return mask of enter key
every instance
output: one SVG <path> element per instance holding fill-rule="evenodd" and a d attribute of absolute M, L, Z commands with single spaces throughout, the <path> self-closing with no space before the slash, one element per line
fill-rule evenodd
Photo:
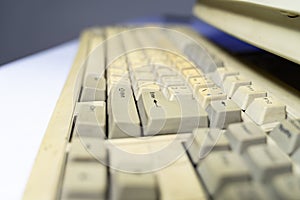
<path fill-rule="evenodd" d="M 178 99 L 178 100 L 171 101 L 165 97 L 161 91 L 152 91 L 154 92 L 146 91 L 148 92 L 143 92 L 141 96 L 138 101 L 138 104 L 144 135 L 166 134 L 171 133 L 187 132 L 191 132 L 194 128 L 201 127 L 207 127 L 207 113 L 198 105 L 196 100 L 190 100 L 186 99 L 182 100 Z"/>

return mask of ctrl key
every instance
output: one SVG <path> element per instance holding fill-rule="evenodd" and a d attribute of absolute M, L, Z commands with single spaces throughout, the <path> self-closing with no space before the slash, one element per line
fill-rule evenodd
<path fill-rule="evenodd" d="M 63 187 L 61 197 L 61 199 L 67 200 L 88 199 L 106 199 L 106 194 L 107 172 L 106 167 L 100 163 L 92 162 L 87 163 L 83 163 L 69 162 L 67 165 L 63 183 Z"/>
<path fill-rule="evenodd" d="M 200 164 L 197 169 L 208 191 L 212 196 L 216 196 L 225 185 L 232 183 L 241 182 L 247 182 L 250 178 L 250 173 L 247 167 L 244 163 L 241 157 L 240 157 L 234 152 L 227 151 L 225 152 L 215 152 L 208 155 L 204 160 L 200 162 Z"/>

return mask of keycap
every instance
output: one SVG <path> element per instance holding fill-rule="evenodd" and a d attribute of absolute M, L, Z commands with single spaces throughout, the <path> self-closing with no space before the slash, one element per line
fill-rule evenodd
<path fill-rule="evenodd" d="M 300 124 L 299 120 L 290 120 L 292 121 L 286 120 L 284 120 L 278 125 L 270 132 L 270 136 L 284 152 L 290 155 L 298 148 L 300 148 Z"/>
<path fill-rule="evenodd" d="M 160 194 L 160 199 L 181 200 L 185 200 L 189 199 L 194 200 L 203 199 L 207 199 L 205 191 L 197 176 L 196 172 L 188 158 L 187 154 L 178 154 L 177 160 L 175 158 L 170 165 L 165 166 L 161 166 L 161 169 L 156 172 L 159 186 Z M 151 151 L 157 151 L 157 149 L 154 145 L 150 145 Z M 185 152 L 182 145 L 182 149 L 175 149 L 181 152 Z M 161 159 L 167 159 L 162 157 Z M 165 146 L 164 144 L 160 146 Z"/>
<path fill-rule="evenodd" d="M 213 61 L 219 69 L 219 67 L 224 67 L 224 63 L 223 60 L 216 56 L 216 55 L 209 53 L 211 58 L 212 58 Z"/>
<path fill-rule="evenodd" d="M 295 174 L 290 174 L 292 173 L 288 174 L 285 174 L 278 176 L 273 179 L 271 183 L 273 190 L 272 190 L 275 195 L 278 199 L 300 199 L 300 176 Z"/>
<path fill-rule="evenodd" d="M 137 112 L 135 103 L 132 91 L 130 86 L 116 85 L 109 95 L 108 99 L 109 103 L 108 104 L 109 129 L 108 138 L 117 138 L 134 136 L 135 137 L 141 136 L 140 120 Z"/>
<path fill-rule="evenodd" d="M 108 65 L 107 70 L 114 69 L 122 70 L 126 71 L 128 70 L 127 65 L 126 57 L 125 56 L 121 56 L 117 58 L 118 59 L 113 60 L 113 62 Z"/>
<path fill-rule="evenodd" d="M 243 161 L 243 159 L 233 152 L 227 151 L 220 151 L 218 152 L 214 152 L 210 153 L 207 157 L 200 162 L 197 169 L 208 191 L 212 196 L 216 196 L 225 185 L 236 182 L 244 182 L 250 180 L 250 174 L 249 170 Z"/>
<path fill-rule="evenodd" d="M 193 94 L 191 90 L 188 86 L 171 86 L 167 88 L 165 92 L 167 98 L 171 101 L 178 99 L 176 98 L 185 99 L 193 99 Z"/>
<path fill-rule="evenodd" d="M 187 69 L 194 68 L 193 64 L 191 64 L 191 63 L 187 61 L 182 59 L 183 58 L 178 58 L 180 59 L 176 60 L 176 68 L 180 71 Z"/>
<path fill-rule="evenodd" d="M 106 57 L 106 64 L 108 64 L 108 65 L 117 59 L 122 55 L 125 53 L 124 48 L 122 42 L 122 38 L 123 34 L 116 36 L 122 31 L 119 29 L 109 28 L 107 29 L 106 30 L 106 35 L 105 33 L 107 40 L 106 39 L 104 47 L 105 45 L 106 54 L 105 59 Z M 109 38 L 111 39 L 108 39 Z"/>
<path fill-rule="evenodd" d="M 80 101 L 84 102 L 89 101 L 105 101 L 106 99 L 106 80 L 103 75 L 100 77 L 97 75 L 90 74 L 86 76 L 85 81 L 83 85 L 82 92 L 80 99 Z"/>
<path fill-rule="evenodd" d="M 251 85 L 251 81 L 250 81 L 243 77 L 239 75 L 234 75 L 236 76 L 230 76 L 226 77 L 223 83 L 223 88 L 228 97 L 230 97 L 231 98 L 232 96 L 238 88 L 238 87 L 242 86 Z"/>
<path fill-rule="evenodd" d="M 252 101 L 247 109 L 246 108 L 246 113 L 253 121 L 259 125 L 279 121 L 281 121 L 286 118 L 286 106 L 282 103 L 277 100 L 270 97 L 260 97 L 262 98 L 257 98 Z"/>
<path fill-rule="evenodd" d="M 247 161 L 248 165 L 252 172 L 252 174 L 255 180 L 266 183 L 268 181 L 276 175 L 285 173 L 290 172 L 292 168 L 291 163 L 291 162 L 287 156 L 278 149 L 278 147 L 269 145 L 255 145 L 257 146 L 252 146 L 247 149 L 244 156 L 246 161 Z"/>
<path fill-rule="evenodd" d="M 152 64 L 151 63 L 149 60 L 149 59 L 133 58 L 129 58 L 128 61 L 129 68 L 133 71 L 139 72 L 137 71 L 140 71 L 136 69 L 138 69 Z"/>
<path fill-rule="evenodd" d="M 244 86 L 240 86 L 233 95 L 232 98 L 232 99 L 242 110 L 246 110 L 250 103 L 256 98 L 262 97 L 266 97 L 267 95 L 267 93 L 263 90 L 253 86 L 254 85 L 248 85 Z"/>
<path fill-rule="evenodd" d="M 114 68 L 110 67 L 107 69 L 107 77 L 116 76 L 122 77 L 123 76 L 127 76 L 128 78 L 128 71 L 123 69 L 118 68 Z"/>
<path fill-rule="evenodd" d="M 150 60 L 150 63 L 156 66 L 164 67 L 169 66 L 171 66 L 173 64 L 172 61 L 167 58 L 167 56 L 163 58 L 157 57 L 153 57 L 149 56 Z"/>
<path fill-rule="evenodd" d="M 213 128 L 208 129 L 206 128 L 198 128 L 193 130 L 193 134 L 191 135 L 189 140 L 185 143 L 193 163 L 196 164 L 198 163 L 200 159 L 205 159 L 205 157 L 209 155 L 212 151 L 227 151 L 230 149 L 228 140 L 227 139 L 224 134 L 224 131 L 219 129 Z"/>
<path fill-rule="evenodd" d="M 107 99 L 110 94 L 112 89 L 118 86 L 130 87 L 131 84 L 129 78 L 125 76 L 121 77 L 117 76 L 111 76 L 113 77 L 108 77 L 107 84 Z"/>
<path fill-rule="evenodd" d="M 198 77 L 203 75 L 202 74 L 198 69 L 186 69 L 182 71 L 183 76 L 187 79 L 194 77 Z"/>
<path fill-rule="evenodd" d="M 138 137 L 140 138 L 125 138 L 114 140 L 108 141 L 106 146 L 108 150 L 109 156 L 109 165 L 111 169 L 115 169 L 119 171 L 133 173 L 149 173 L 154 169 L 155 165 L 155 160 L 152 156 L 147 156 L 152 152 L 149 151 L 148 138 L 142 137 L 144 138 Z M 153 137 L 154 140 L 157 137 Z"/>
<path fill-rule="evenodd" d="M 240 122 L 242 121 L 241 116 L 241 110 L 232 100 L 228 99 L 224 100 L 212 101 L 209 105 L 206 110 L 209 116 L 210 122 L 210 127 L 226 128 L 229 124 L 234 123 Z"/>
<path fill-rule="evenodd" d="M 88 52 L 89 50 L 89 56 L 88 56 L 85 64 L 86 64 L 85 72 L 84 77 L 83 83 L 85 83 L 88 76 L 94 76 L 101 77 L 104 75 L 105 65 L 105 49 L 104 45 L 101 45 L 102 41 L 106 38 L 99 36 L 97 37 L 93 37 L 90 42 Z"/>
<path fill-rule="evenodd" d="M 178 98 L 178 101 L 181 112 L 180 115 L 181 122 L 180 120 L 179 128 L 178 132 L 183 133 L 188 133 L 192 132 L 192 130 L 199 127 L 204 128 L 204 127 L 208 127 L 208 117 L 207 113 L 199 104 L 197 100 L 193 99 L 188 99 L 186 98 L 182 99 Z"/>
<path fill-rule="evenodd" d="M 270 200 L 272 199 L 267 193 L 265 188 L 260 185 L 256 184 L 252 182 L 243 182 L 241 183 L 235 183 L 226 185 L 220 193 L 215 199 L 218 200 L 265 200 L 269 199 Z"/>
<path fill-rule="evenodd" d="M 160 86 L 158 84 L 149 82 L 147 83 L 145 80 L 144 83 L 137 83 L 137 88 L 135 94 L 136 100 L 138 100 L 143 92 L 158 91 L 160 90 Z"/>
<path fill-rule="evenodd" d="M 211 87 L 209 88 L 203 88 L 199 89 L 197 94 L 196 95 L 202 107 L 205 108 L 209 105 L 211 101 L 220 100 L 226 100 L 226 94 L 218 87 Z"/>
<path fill-rule="evenodd" d="M 161 91 L 154 91 L 152 92 L 146 92 L 142 94 L 138 101 L 139 110 L 144 132 L 145 135 L 149 135 L 167 133 L 188 132 L 193 130 L 193 128 L 200 127 L 207 127 L 207 113 L 199 106 L 195 100 L 179 100 L 169 101 L 164 95 Z"/>
<path fill-rule="evenodd" d="M 207 50 L 200 46 L 193 43 L 188 42 L 188 43 L 182 45 L 182 47 L 184 54 L 198 66 L 199 66 L 204 73 L 208 73 L 214 71 L 217 67 L 215 63 L 208 55 L 208 54 Z"/>
<path fill-rule="evenodd" d="M 161 80 L 161 84 L 165 86 L 166 87 L 172 86 L 176 86 L 185 85 L 186 84 L 184 80 L 181 77 L 177 76 L 169 76 L 167 77 L 162 77 Z"/>
<path fill-rule="evenodd" d="M 226 135 L 230 142 L 230 144 L 233 150 L 239 153 L 243 153 L 249 146 L 255 145 L 262 144 L 266 143 L 266 136 L 264 132 L 257 126 L 253 123 L 249 122 L 245 123 L 241 123 L 231 124 L 227 127 Z"/>
<path fill-rule="evenodd" d="M 107 181 L 108 181 L 107 176 L 107 172 L 106 167 L 100 163 L 96 162 L 86 162 L 82 163 L 74 162 L 68 162 L 65 173 L 64 178 L 62 189 L 62 199 L 106 199 Z"/>
<path fill-rule="evenodd" d="M 233 71 L 233 70 L 226 67 L 220 67 L 222 68 L 217 68 L 214 72 L 210 73 L 209 76 L 213 81 L 214 83 L 215 81 L 216 85 L 220 86 L 224 83 L 222 82 L 227 78 L 225 77 L 232 76 L 240 74 L 239 73 L 235 71 Z"/>
<path fill-rule="evenodd" d="M 135 81 L 154 81 L 156 78 L 154 74 L 150 72 L 135 72 L 134 75 Z"/>
<path fill-rule="evenodd" d="M 177 74 L 177 72 L 173 70 L 166 68 L 158 68 L 156 71 L 158 77 L 160 78 L 166 76 L 176 76 Z"/>
<path fill-rule="evenodd" d="M 138 200 L 142 199 L 151 200 L 157 200 L 159 195 L 159 192 L 155 175 L 150 173 L 146 174 L 139 174 L 120 172 L 115 171 L 111 173 L 111 199 L 114 200 Z"/>
<path fill-rule="evenodd" d="M 300 165 L 300 148 L 299 148 L 295 150 L 291 157 L 293 161 L 299 165 Z"/>
<path fill-rule="evenodd" d="M 130 69 L 133 73 L 133 74 L 137 72 L 146 72 L 148 73 L 153 72 L 154 68 L 154 66 L 149 64 L 145 65 L 130 65 Z"/>
<path fill-rule="evenodd" d="M 68 157 L 68 162 L 84 162 L 82 163 L 89 162 L 106 162 L 107 158 L 106 147 L 104 143 L 104 140 L 99 137 L 92 137 L 74 136 L 72 139 L 71 146 Z"/>
<path fill-rule="evenodd" d="M 106 103 L 102 101 L 98 101 L 96 102 L 88 102 L 78 103 L 76 108 L 78 113 L 76 120 L 75 129 L 76 133 L 80 136 L 91 137 L 96 137 L 105 138 L 106 128 Z"/>
<path fill-rule="evenodd" d="M 199 90 L 201 88 L 206 88 L 213 87 L 215 84 L 209 79 L 205 77 L 198 77 L 200 76 L 196 77 L 189 78 L 189 82 L 191 87 L 192 87 L 195 92 Z"/>

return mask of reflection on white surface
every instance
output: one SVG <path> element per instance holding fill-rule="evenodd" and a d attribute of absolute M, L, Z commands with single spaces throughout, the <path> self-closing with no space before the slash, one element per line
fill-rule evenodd
<path fill-rule="evenodd" d="M 31 171 L 32 166 L 49 121 L 72 64 L 78 47 L 78 41 L 76 40 L 64 44 L 5 65 L 0 67 L 0 132 L 1 136 L 0 155 L 1 159 L 0 172 L 0 181 L 1 199 L 19 199 L 21 198 Z"/>

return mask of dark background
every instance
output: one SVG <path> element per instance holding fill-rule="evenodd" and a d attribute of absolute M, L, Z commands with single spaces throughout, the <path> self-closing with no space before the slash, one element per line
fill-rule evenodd
<path fill-rule="evenodd" d="M 170 14 L 174 15 L 183 16 L 191 15 L 194 0 L 110 0 L 0 0 L 0 65 L 48 48 L 78 37 L 80 31 L 86 27 L 98 25 L 106 25 L 123 22 L 136 19 L 140 17 L 155 16 L 161 16 Z"/>

